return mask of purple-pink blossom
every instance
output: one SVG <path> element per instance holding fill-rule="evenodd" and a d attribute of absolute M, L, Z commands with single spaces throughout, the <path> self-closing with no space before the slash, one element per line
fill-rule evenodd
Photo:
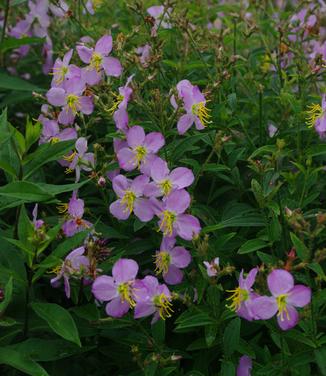
<path fill-rule="evenodd" d="M 171 171 L 168 168 L 167 162 L 161 159 L 162 158 L 157 158 L 153 163 L 150 171 L 150 175 L 153 181 L 148 184 L 145 189 L 145 194 L 149 197 L 156 197 L 165 196 L 169 195 L 172 191 L 182 189 L 187 187 L 191 185 L 194 180 L 194 176 L 191 170 L 183 167 L 179 167 Z"/>
<path fill-rule="evenodd" d="M 189 265 L 191 261 L 191 257 L 190 252 L 183 247 L 179 246 L 175 246 L 176 241 L 175 238 L 163 237 L 162 244 L 161 242 L 160 250 L 156 252 L 155 257 L 155 264 L 156 268 L 155 270 L 157 274 L 161 274 L 165 282 L 169 284 L 180 284 L 183 278 L 183 273 L 181 269 L 185 268 Z"/>
<path fill-rule="evenodd" d="M 105 71 L 106 75 L 109 76 L 119 77 L 122 72 L 122 67 L 120 61 L 116 58 L 109 56 L 113 46 L 112 36 L 108 35 L 105 35 L 96 42 L 95 48 L 90 48 L 84 45 L 77 45 L 77 52 L 81 60 L 88 65 L 86 68 L 83 68 L 83 76 L 86 82 L 90 85 L 94 85 L 100 82 L 103 76 L 103 71 Z"/>
<path fill-rule="evenodd" d="M 153 205 L 153 209 L 156 215 L 160 218 L 159 224 L 159 229 L 163 232 L 164 236 L 173 237 L 177 236 L 177 235 L 186 240 L 191 240 L 199 234 L 201 227 L 198 219 L 192 215 L 184 214 L 190 204 L 191 199 L 189 193 L 183 189 L 172 192 L 162 202 L 155 198 L 150 199 Z"/>
<path fill-rule="evenodd" d="M 311 302 L 311 289 L 303 285 L 294 285 L 294 280 L 292 275 L 288 271 L 281 269 L 275 269 L 267 276 L 267 284 L 272 296 L 261 296 L 256 298 L 251 305 L 251 309 L 257 319 L 267 320 L 277 314 L 277 320 L 278 324 L 282 330 L 288 330 L 296 326 L 299 320 L 299 315 L 296 309 L 298 307 L 302 308 Z"/>
<path fill-rule="evenodd" d="M 121 317 L 127 313 L 129 309 L 135 307 L 135 299 L 137 291 L 134 288 L 135 279 L 138 272 L 138 265 L 134 260 L 128 259 L 119 259 L 114 265 L 112 269 L 112 276 L 108 276 L 104 275 L 96 278 L 92 286 L 92 292 L 96 299 L 109 303 L 106 304 L 106 311 L 107 315 L 118 318 Z"/>
<path fill-rule="evenodd" d="M 137 168 L 139 168 L 142 173 L 149 175 L 151 166 L 151 162 L 153 162 L 153 158 L 158 151 L 162 148 L 165 142 L 163 135 L 158 132 L 151 132 L 146 135 L 144 129 L 140 126 L 134 126 L 126 132 L 127 147 L 122 148 L 118 151 L 117 156 L 120 167 L 127 171 L 131 171 Z"/>
<path fill-rule="evenodd" d="M 219 259 L 220 258 L 216 257 L 211 262 L 205 261 L 203 263 L 206 268 L 207 275 L 210 277 L 213 277 L 217 275 L 219 268 Z"/>
<path fill-rule="evenodd" d="M 244 355 L 239 359 L 239 363 L 237 369 L 237 376 L 251 376 L 252 365 L 252 361 L 251 358 L 246 355 Z"/>
<path fill-rule="evenodd" d="M 80 279 L 89 275 L 90 262 L 87 256 L 85 256 L 85 247 L 79 247 L 68 254 L 62 264 L 57 267 L 52 271 L 57 274 L 55 278 L 52 278 L 50 282 L 53 287 L 58 287 L 60 284 L 60 280 L 63 278 L 66 297 L 70 299 L 71 292 L 69 278 Z"/>
<path fill-rule="evenodd" d="M 109 209 L 112 215 L 121 220 L 125 220 L 129 218 L 130 214 L 133 212 L 141 221 L 146 222 L 150 221 L 154 215 L 152 205 L 148 199 L 143 197 L 144 188 L 150 179 L 144 175 L 137 176 L 134 180 L 128 179 L 122 175 L 118 175 L 112 180 L 113 189 L 119 198 L 111 204 Z"/>

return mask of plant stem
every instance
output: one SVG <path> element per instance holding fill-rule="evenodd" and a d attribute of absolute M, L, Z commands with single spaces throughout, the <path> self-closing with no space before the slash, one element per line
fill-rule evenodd
<path fill-rule="evenodd" d="M 1 44 L 4 40 L 6 35 L 6 31 L 8 19 L 10 4 L 10 0 L 6 0 L 5 8 L 5 12 L 3 25 L 0 42 Z M 4 67 L 5 64 L 4 53 L 1 52 L 0 57 L 0 65 Z"/>

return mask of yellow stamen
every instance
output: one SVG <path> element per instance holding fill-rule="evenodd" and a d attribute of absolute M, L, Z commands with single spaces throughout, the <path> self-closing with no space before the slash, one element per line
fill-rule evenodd
<path fill-rule="evenodd" d="M 212 123 L 212 121 L 210 121 L 211 116 L 209 113 L 211 110 L 207 108 L 205 102 L 200 102 L 192 105 L 191 112 L 192 110 L 192 114 L 198 117 L 203 126 L 205 126 L 208 124 Z"/>
<path fill-rule="evenodd" d="M 159 183 L 159 187 L 160 185 L 161 190 L 166 197 L 171 191 L 172 189 L 172 184 L 170 180 L 167 179 L 162 181 Z"/>
<path fill-rule="evenodd" d="M 49 74 L 56 76 L 55 77 L 55 80 L 54 80 L 56 84 L 60 84 L 64 81 L 65 77 L 65 76 L 68 72 L 68 67 L 63 65 L 60 67 L 53 68 L 53 72 Z"/>
<path fill-rule="evenodd" d="M 120 94 L 118 95 L 114 93 L 112 93 L 115 98 L 111 107 L 107 110 L 105 110 L 111 114 L 114 113 L 120 104 L 124 99 L 124 96 Z"/>
<path fill-rule="evenodd" d="M 66 99 L 68 108 L 70 108 L 74 115 L 75 114 L 76 114 L 80 107 L 80 100 L 79 96 L 78 96 L 74 94 L 69 94 Z"/>
<path fill-rule="evenodd" d="M 62 203 L 57 205 L 57 209 L 60 214 L 63 214 L 67 212 L 69 204 L 68 206 L 68 203 Z"/>
<path fill-rule="evenodd" d="M 62 264 L 61 264 L 59 265 L 58 265 L 48 271 L 49 274 L 54 274 L 58 275 L 61 271 L 62 267 Z"/>
<path fill-rule="evenodd" d="M 51 144 L 54 144 L 60 142 L 60 139 L 57 137 L 52 137 L 50 141 Z"/>
<path fill-rule="evenodd" d="M 289 314 L 287 308 L 287 300 L 288 294 L 279 294 L 281 295 L 277 296 L 276 301 L 278 307 L 278 311 L 277 316 L 281 318 L 279 319 L 282 321 L 284 321 L 284 312 L 287 319 L 288 320 L 290 319 Z"/>
<path fill-rule="evenodd" d="M 70 168 L 66 168 L 64 172 L 66 174 L 71 174 L 73 171 L 74 170 Z"/>
<path fill-rule="evenodd" d="M 141 146 L 137 146 L 134 150 L 136 153 L 135 158 L 137 162 L 137 165 L 139 168 L 140 164 L 146 156 L 147 155 L 147 151 L 145 147 L 140 145 Z"/>
<path fill-rule="evenodd" d="M 134 307 L 136 304 L 133 298 L 132 297 L 132 289 L 129 283 L 127 282 L 125 283 L 123 283 L 118 286 L 118 292 L 120 296 L 122 302 L 127 301 L 131 307 Z"/>
<path fill-rule="evenodd" d="M 75 157 L 77 153 L 75 150 L 72 154 L 68 155 L 63 157 L 64 160 L 70 163 L 72 162 Z"/>
<path fill-rule="evenodd" d="M 90 62 L 90 67 L 91 69 L 95 69 L 99 73 L 102 67 L 103 59 L 102 55 L 96 52 L 95 51 L 92 55 Z"/>
<path fill-rule="evenodd" d="M 306 112 L 307 116 L 306 121 L 306 123 L 310 129 L 312 127 L 315 125 L 317 119 L 318 119 L 323 115 L 323 111 L 321 106 L 318 104 L 312 104 L 308 106 L 308 110 Z"/>
<path fill-rule="evenodd" d="M 173 232 L 173 225 L 175 221 L 176 217 L 176 214 L 173 212 L 166 210 L 162 212 L 163 216 L 159 229 L 164 231 L 163 232 L 164 236 L 171 236 Z"/>
<path fill-rule="evenodd" d="M 171 257 L 169 253 L 165 251 L 161 251 L 154 256 L 155 260 L 155 266 L 156 264 L 155 273 L 158 274 L 163 274 L 163 275 L 167 273 L 171 262 Z"/>
<path fill-rule="evenodd" d="M 130 190 L 126 190 L 124 195 L 122 199 L 121 200 L 121 205 L 125 205 L 126 207 L 125 211 L 129 211 L 130 215 L 132 212 L 134 207 L 134 203 L 136 199 L 136 197 L 135 193 Z"/>
<path fill-rule="evenodd" d="M 246 290 L 239 287 L 235 288 L 237 289 L 231 290 L 227 290 L 227 292 L 229 292 L 233 293 L 230 297 L 226 299 L 227 301 L 231 300 L 232 301 L 230 305 L 227 305 L 228 308 L 233 311 L 237 311 L 241 306 L 241 303 L 245 301 L 249 298 L 249 292 Z"/>
<path fill-rule="evenodd" d="M 170 303 L 170 298 L 163 293 L 159 294 L 161 295 L 157 295 L 153 298 L 153 302 L 156 307 L 157 309 L 158 307 L 160 317 L 164 320 L 168 317 L 168 318 L 172 316 L 173 311 L 171 301 Z"/>

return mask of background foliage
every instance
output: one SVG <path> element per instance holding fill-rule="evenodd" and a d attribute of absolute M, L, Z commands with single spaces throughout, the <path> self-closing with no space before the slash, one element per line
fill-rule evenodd
<path fill-rule="evenodd" d="M 319 102 L 324 88 L 324 70 L 314 72 L 307 60 L 300 39 L 290 44 L 288 38 L 290 17 L 305 6 L 306 2 L 280 4 L 269 1 L 250 1 L 248 7 L 240 2 L 172 1 L 171 29 L 159 29 L 157 38 L 151 36 L 151 21 L 145 11 L 152 1 L 107 1 L 92 15 L 80 11 L 83 2 L 71 2 L 71 13 L 63 19 L 54 19 L 50 31 L 53 38 L 55 55 L 61 56 L 83 36 L 88 35 L 96 39 L 110 31 L 115 41 L 115 53 L 125 69 L 121 79 L 109 79 L 93 91 L 97 99 L 94 113 L 81 128 L 80 135 L 89 137 L 89 144 L 97 159 L 96 174 L 83 176 L 79 184 L 66 175 L 56 161 L 71 150 L 74 141 L 37 145 L 41 127 L 35 121 L 51 80 L 41 72 L 39 40 L 30 37 L 22 41 L 7 37 L 1 42 L 0 105 L 3 109 L 0 121 L 0 245 L 0 283 L 3 293 L 0 309 L 0 371 L 2 375 L 26 374 L 38 376 L 45 375 L 162 375 L 234 375 L 240 355 L 247 355 L 253 358 L 253 375 L 326 375 L 326 348 L 325 325 L 326 292 L 324 288 L 326 247 L 325 174 L 326 145 L 306 123 L 307 105 Z M 50 284 L 51 270 L 72 250 L 83 244 L 87 230 L 65 239 L 60 229 L 62 221 L 56 209 L 58 203 L 67 202 L 73 190 L 79 188 L 79 195 L 85 200 L 86 216 L 95 226 L 97 234 L 108 239 L 109 256 L 98 267 L 108 274 L 116 260 L 123 256 L 135 259 L 144 271 L 153 269 L 153 253 L 159 246 L 161 240 L 154 221 L 146 225 L 134 218 L 124 222 L 116 220 L 108 213 L 108 206 L 115 198 L 110 181 L 100 188 L 96 179 L 115 167 L 112 139 L 117 135 L 112 117 L 104 109 L 112 105 L 114 94 L 130 74 L 135 74 L 129 114 L 131 125 L 140 124 L 148 131 L 161 131 L 167 140 L 163 153 L 171 169 L 180 166 L 191 167 L 196 178 L 190 189 L 193 214 L 199 218 L 203 227 L 199 239 L 184 243 L 194 257 L 182 283 L 172 289 L 178 298 L 173 301 L 173 318 L 151 325 L 149 319 L 135 320 L 130 313 L 120 320 L 106 317 L 103 308 L 97 306 L 88 287 L 75 282 L 70 300 L 66 299 L 62 289 L 53 289 Z M 262 275 L 289 262 L 288 254 L 293 246 L 297 257 L 288 266 L 298 282 L 310 286 L 313 291 L 313 302 L 302 311 L 299 326 L 283 333 L 273 320 L 249 322 L 241 319 L 226 307 L 227 290 L 234 289 L 241 268 L 247 271 L 258 264 Z M 193 129 L 183 136 L 177 135 L 175 115 L 169 101 L 169 95 L 181 79 L 187 79 L 205 91 L 213 121 L 202 133 Z M 31 74 L 29 81 L 9 74 L 10 54 L 21 43 L 32 45 L 32 52 L 16 64 L 17 72 Z M 36 238 L 31 222 L 33 206 L 39 202 L 39 216 L 47 223 L 42 238 Z M 221 271 L 216 278 L 208 277 L 202 261 L 220 257 Z M 134 49 L 147 43 L 153 47 L 148 67 L 143 67 Z M 9 17 L 11 23 L 24 12 L 25 1 L 11 1 Z M 326 21 L 319 1 L 311 2 L 321 28 Z M 221 29 L 207 29 L 207 23 L 215 21 L 217 12 L 223 12 Z M 293 60 L 284 69 L 280 64 L 288 48 L 293 54 Z M 271 122 L 279 129 L 274 137 L 269 137 L 268 127 Z M 263 277 L 258 283 L 261 292 L 267 291 Z M 306 38 L 315 38 L 319 30 L 313 30 Z"/>

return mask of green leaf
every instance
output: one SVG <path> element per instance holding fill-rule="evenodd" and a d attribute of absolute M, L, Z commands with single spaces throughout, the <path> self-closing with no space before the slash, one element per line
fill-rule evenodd
<path fill-rule="evenodd" d="M 252 239 L 245 242 L 240 248 L 238 252 L 238 254 L 245 254 L 250 253 L 255 251 L 266 247 L 267 245 L 267 243 L 261 239 L 257 238 L 258 239 Z"/>
<path fill-rule="evenodd" d="M 224 348 L 225 355 L 230 357 L 237 348 L 239 344 L 240 339 L 240 335 L 241 321 L 239 317 L 237 317 L 228 323 L 225 329 L 223 338 Z"/>
<path fill-rule="evenodd" d="M 295 234 L 291 232 L 290 235 L 292 242 L 295 248 L 296 252 L 298 256 L 302 261 L 306 261 L 310 257 L 310 253 L 308 249 L 305 245 Z"/>
<path fill-rule="evenodd" d="M 32 303 L 31 305 L 36 314 L 47 322 L 51 329 L 57 334 L 67 340 L 76 344 L 81 347 L 79 336 L 76 325 L 72 317 L 68 311 L 62 307 L 56 304 L 52 303 Z"/>
<path fill-rule="evenodd" d="M 0 347 L 0 364 L 5 364 L 17 369 L 28 375 L 35 376 L 48 376 L 48 373 L 37 363 L 24 354 L 11 348 L 7 347 Z"/>
<path fill-rule="evenodd" d="M 0 304 L 0 316 L 4 313 L 11 300 L 13 291 L 13 278 L 11 275 L 8 281 L 5 286 L 4 291 L 4 299 Z"/>
<path fill-rule="evenodd" d="M 195 314 L 187 315 L 184 319 L 181 315 L 176 321 L 177 325 L 175 329 L 176 332 L 191 328 L 198 327 L 215 324 L 215 322 L 208 314 L 204 313 L 199 313 Z"/>
<path fill-rule="evenodd" d="M 265 221 L 262 215 L 254 213 L 247 213 L 247 215 L 241 214 L 243 215 L 238 215 L 231 218 L 225 220 L 215 225 L 210 225 L 203 228 L 202 233 L 207 233 L 211 232 L 228 227 L 262 227 L 266 225 Z"/>
<path fill-rule="evenodd" d="M 324 376 L 326 376 L 326 346 L 323 347 L 314 351 L 316 361 L 320 370 L 321 374 Z"/>
<path fill-rule="evenodd" d="M 0 51 L 5 52 L 9 50 L 15 49 L 25 45 L 40 44 L 44 43 L 44 38 L 32 37 L 24 37 L 20 38 L 8 37 L 0 44 Z"/>
<path fill-rule="evenodd" d="M 19 91 L 26 91 L 33 92 L 31 91 L 40 92 L 44 91 L 44 89 L 38 87 L 20 78 L 15 76 L 11 76 L 3 72 L 0 72 L 0 88 Z"/>
<path fill-rule="evenodd" d="M 31 119 L 27 119 L 26 124 L 25 137 L 26 147 L 26 151 L 28 151 L 31 146 L 39 139 L 42 129 L 41 123 L 40 122 L 36 122 L 34 125 L 33 122 L 29 120 Z"/>
<path fill-rule="evenodd" d="M 8 198 L 12 198 L 26 202 L 37 202 L 46 201 L 54 197 L 39 187 L 40 185 L 29 182 L 20 181 L 16 181 L 8 184 L 4 186 L 0 187 L 0 195 Z"/>
<path fill-rule="evenodd" d="M 153 337 L 157 343 L 164 343 L 165 335 L 165 321 L 163 320 L 159 320 L 154 324 L 153 324 L 151 328 Z"/>
<path fill-rule="evenodd" d="M 75 140 L 67 140 L 69 141 L 64 141 L 56 143 L 47 143 L 40 145 L 36 151 L 28 156 L 24 161 L 24 179 L 26 179 L 30 176 L 42 166 L 48 162 L 55 161 L 61 159 L 70 151 L 71 151 L 75 144 Z"/>

